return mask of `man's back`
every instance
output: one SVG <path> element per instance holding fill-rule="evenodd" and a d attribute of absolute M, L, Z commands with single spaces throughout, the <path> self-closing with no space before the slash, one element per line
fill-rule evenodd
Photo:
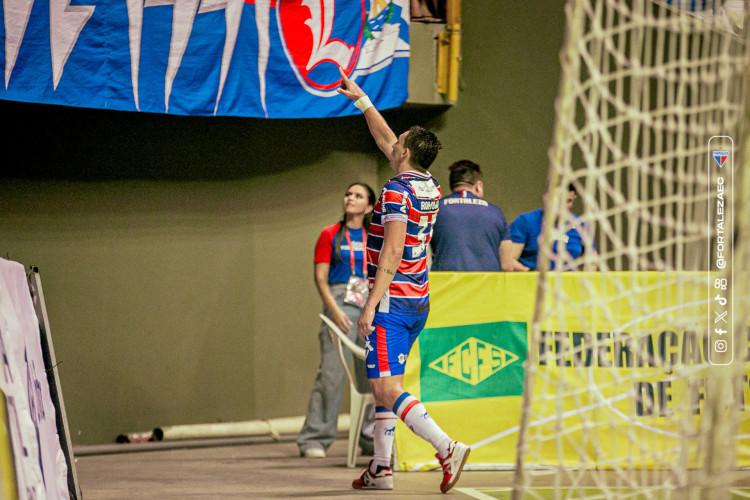
<path fill-rule="evenodd" d="M 401 262 L 384 298 L 380 303 L 378 311 L 412 315 L 425 314 L 429 309 L 429 290 L 427 270 L 427 249 L 433 224 L 436 217 L 441 190 L 436 180 L 427 172 L 408 171 L 395 177 L 386 183 L 374 209 L 368 237 L 368 268 L 370 283 L 374 283 L 384 239 L 384 224 L 389 221 L 402 221 L 408 223 Z"/>
<path fill-rule="evenodd" d="M 500 208 L 476 196 L 468 191 L 458 191 L 440 200 L 440 207 L 431 242 L 433 260 L 431 271 L 481 271 L 492 272 L 501 271 L 499 249 L 501 241 L 510 238 L 509 227 L 506 218 Z"/>

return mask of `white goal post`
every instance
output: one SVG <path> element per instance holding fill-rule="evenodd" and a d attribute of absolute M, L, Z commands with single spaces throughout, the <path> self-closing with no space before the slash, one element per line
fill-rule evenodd
<path fill-rule="evenodd" d="M 514 499 L 539 498 L 726 498 L 743 481 L 738 469 L 750 466 L 749 312 L 750 308 L 750 179 L 741 157 L 750 145 L 748 137 L 750 51 L 745 27 L 747 0 L 569 0 L 566 5 L 567 29 L 561 56 L 562 69 L 540 247 L 540 274 L 525 371 L 524 394 L 513 491 Z M 566 233 L 573 228 L 580 233 L 585 249 L 581 256 L 566 250 Z M 572 216 L 565 204 L 570 185 L 575 188 L 579 201 Z M 577 268 L 575 294 L 563 279 L 565 268 Z"/>

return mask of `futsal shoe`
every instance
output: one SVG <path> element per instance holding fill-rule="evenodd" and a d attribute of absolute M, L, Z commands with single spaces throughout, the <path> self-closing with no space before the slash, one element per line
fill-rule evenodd
<path fill-rule="evenodd" d="M 372 459 L 365 470 L 364 469 L 360 477 L 351 482 L 354 489 L 366 489 L 389 490 L 393 489 L 393 481 L 391 468 L 378 465 L 375 473 L 373 474 L 370 469 L 373 462 Z"/>
<path fill-rule="evenodd" d="M 448 455 L 443 459 L 438 453 L 436 455 L 443 469 L 443 479 L 440 488 L 442 493 L 448 492 L 455 484 L 458 480 L 462 470 L 469 456 L 471 449 L 466 445 L 457 441 L 453 441 L 449 446 Z"/>

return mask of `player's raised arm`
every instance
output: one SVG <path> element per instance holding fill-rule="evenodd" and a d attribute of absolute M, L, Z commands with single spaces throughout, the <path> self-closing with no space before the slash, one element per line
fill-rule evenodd
<path fill-rule="evenodd" d="M 337 90 L 337 92 L 344 95 L 355 102 L 355 106 L 362 111 L 366 119 L 370 131 L 378 146 L 390 160 L 393 152 L 393 146 L 397 141 L 397 137 L 381 115 L 361 88 L 354 82 L 348 79 L 343 71 L 339 66 L 339 72 L 342 78 L 341 85 Z"/>

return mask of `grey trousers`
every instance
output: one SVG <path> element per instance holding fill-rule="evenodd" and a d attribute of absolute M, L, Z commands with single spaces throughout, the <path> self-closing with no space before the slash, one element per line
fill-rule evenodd
<path fill-rule="evenodd" d="M 302 453 L 311 448 L 321 448 L 325 450 L 332 444 L 336 436 L 338 416 L 344 392 L 349 385 L 326 325 L 322 321 L 319 333 L 321 360 L 308 405 L 305 422 L 297 438 L 298 447 Z M 365 346 L 357 333 L 357 322 L 361 313 L 361 308 L 343 303 L 346 289 L 346 284 L 335 284 L 330 286 L 332 294 L 339 306 L 352 321 L 349 337 L 360 345 Z M 355 357 L 354 368 L 358 390 L 362 392 L 371 392 L 364 362 Z M 360 444 L 372 443 L 372 438 L 374 427 L 374 409 L 371 404 L 366 410 Z M 351 359 L 351 351 L 344 346 L 344 351 L 347 361 Z M 324 309 L 324 314 L 329 315 L 329 311 Z"/>

